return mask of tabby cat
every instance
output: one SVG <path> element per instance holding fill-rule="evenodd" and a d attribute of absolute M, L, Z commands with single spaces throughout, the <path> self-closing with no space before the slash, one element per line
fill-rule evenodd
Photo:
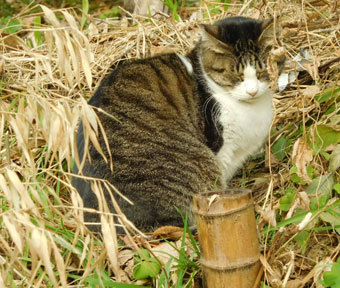
<path fill-rule="evenodd" d="M 90 146 L 91 164 L 87 162 L 83 170 L 85 175 L 107 179 L 126 196 L 135 203 L 132 205 L 117 196 L 119 205 L 128 218 L 134 222 L 138 228 L 147 231 L 163 225 L 182 225 L 182 220 L 175 207 L 183 211 L 190 210 L 192 194 L 217 189 L 223 189 L 244 161 L 261 147 L 268 134 L 272 119 L 272 95 L 266 66 L 268 55 L 274 43 L 273 19 L 261 21 L 243 17 L 233 17 L 220 20 L 212 25 L 201 25 L 201 39 L 191 52 L 184 56 L 172 53 L 139 60 L 125 62 L 117 67 L 101 84 L 88 103 L 101 108 L 118 119 L 118 122 L 101 113 L 98 115 L 105 129 L 113 156 L 114 168 L 112 173 L 109 166 L 94 148 Z M 74 178 L 73 182 L 82 197 L 86 207 L 97 208 L 97 201 L 89 182 L 79 178 Z M 84 147 L 83 129 L 81 125 L 77 137 L 79 153 L 82 158 Z M 99 217 L 95 214 L 86 214 L 86 222 L 98 222 Z M 278 64 L 282 67 L 283 59 Z"/>

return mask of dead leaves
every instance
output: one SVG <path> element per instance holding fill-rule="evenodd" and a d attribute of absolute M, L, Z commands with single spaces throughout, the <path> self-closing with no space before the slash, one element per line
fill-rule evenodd
<path fill-rule="evenodd" d="M 65 10 L 61 11 L 66 21 L 69 26 L 64 26 L 58 19 L 52 10 L 41 4 L 46 20 L 54 27 L 49 29 L 44 29 L 45 37 L 50 53 L 50 60 L 52 60 L 53 48 L 54 46 L 56 49 L 56 67 L 58 68 L 61 78 L 65 75 L 67 83 L 70 87 L 74 87 L 74 80 L 80 87 L 81 81 L 81 72 L 84 73 L 87 85 L 91 90 L 92 86 L 92 74 L 90 64 L 94 60 L 87 37 L 81 32 L 73 16 Z"/>
<path fill-rule="evenodd" d="M 284 56 L 286 52 L 284 48 L 285 47 L 280 47 L 276 49 L 271 51 L 268 58 L 267 62 L 268 72 L 270 79 L 271 85 L 271 89 L 275 91 L 276 90 L 278 90 L 278 84 L 279 74 L 277 62 Z"/>
<path fill-rule="evenodd" d="M 315 85 L 310 85 L 312 86 L 307 86 L 303 91 L 302 89 L 302 94 L 307 98 L 309 99 L 313 99 L 315 95 L 316 95 L 320 92 L 320 88 L 319 87 Z"/>
<path fill-rule="evenodd" d="M 275 214 L 276 209 L 273 208 L 269 205 L 262 210 L 258 211 L 260 213 L 263 220 L 264 221 L 274 227 L 276 227 L 277 222 L 276 221 L 276 212 Z"/>
<path fill-rule="evenodd" d="M 313 151 L 309 146 L 307 142 L 302 138 L 299 138 L 295 143 L 293 147 L 292 158 L 292 159 L 295 164 L 297 168 L 297 173 L 299 177 L 308 183 L 311 183 L 311 180 L 307 172 L 307 167 L 313 159 Z"/>
<path fill-rule="evenodd" d="M 4 224 L 7 229 L 12 240 L 15 244 L 21 254 L 23 254 L 23 240 L 20 233 L 20 228 L 22 227 L 17 227 L 20 225 L 16 225 L 19 223 L 13 223 L 13 218 L 8 217 L 7 215 L 3 215 L 2 219 Z"/>
<path fill-rule="evenodd" d="M 183 233 L 183 229 L 182 227 L 172 226 L 162 226 L 154 231 L 153 233 L 153 237 L 156 238 L 160 238 L 160 239 L 164 238 L 176 240 L 182 237 Z"/>
<path fill-rule="evenodd" d="M 165 5 L 163 1 L 159 0 L 127 0 L 129 1 L 124 1 L 124 5 L 128 11 L 138 15 L 146 16 L 152 15 L 153 17 L 160 13 L 162 15 L 167 15 L 169 12 L 169 8 Z"/>

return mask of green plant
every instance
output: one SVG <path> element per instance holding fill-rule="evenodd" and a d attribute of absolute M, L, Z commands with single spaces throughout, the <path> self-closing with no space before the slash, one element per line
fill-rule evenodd
<path fill-rule="evenodd" d="M 142 287 L 147 288 L 152 288 L 148 286 L 143 286 L 132 284 L 121 283 L 114 281 L 108 276 L 106 271 L 103 269 L 100 274 L 102 276 L 99 276 L 97 272 L 92 275 L 87 277 L 85 281 L 87 285 L 87 287 L 95 288 L 100 287 L 104 287 L 123 288 L 138 288 Z"/>
<path fill-rule="evenodd" d="M 178 14 L 178 1 L 176 0 L 162 0 L 163 3 L 168 7 L 171 12 L 173 20 L 179 21 L 180 19 L 179 15 Z"/>
<path fill-rule="evenodd" d="M 136 253 L 135 261 L 136 265 L 133 271 L 133 276 L 136 280 L 140 280 L 150 278 L 155 278 L 159 273 L 161 269 L 161 265 L 157 259 L 151 256 L 150 252 L 149 251 L 145 249 L 141 249 L 138 253 Z"/>
<path fill-rule="evenodd" d="M 278 160 L 282 161 L 285 157 L 286 155 L 286 151 L 288 146 L 291 142 L 284 136 L 286 135 L 282 135 L 271 147 L 272 151 Z"/>
<path fill-rule="evenodd" d="M 81 29 L 83 29 L 85 25 L 86 21 L 86 14 L 88 14 L 89 8 L 89 1 L 87 0 L 82 0 L 82 12 L 81 25 Z"/>
<path fill-rule="evenodd" d="M 43 42 L 42 36 L 41 35 L 41 31 L 37 30 L 41 27 L 41 16 L 38 16 L 33 19 L 33 26 L 36 30 L 34 31 L 34 35 L 35 41 L 37 45 L 38 46 L 42 44 Z"/>
<path fill-rule="evenodd" d="M 4 29 L 3 30 L 5 33 L 12 34 L 16 33 L 21 30 L 21 24 L 20 20 L 16 19 L 14 19 L 10 16 L 6 16 L 8 17 L 4 17 L 0 18 L 0 30 Z"/>
<path fill-rule="evenodd" d="M 113 6 L 112 8 L 103 12 L 103 13 L 98 17 L 102 19 L 111 18 L 119 17 L 119 16 L 122 12 L 122 10 L 117 6 Z"/>
<path fill-rule="evenodd" d="M 204 13 L 204 17 L 206 18 L 214 16 L 218 14 L 220 14 L 224 11 L 226 11 L 230 8 L 229 7 L 230 0 L 216 0 L 218 1 L 214 1 L 213 4 L 209 4 L 207 5 L 208 9 L 209 10 Z"/>
<path fill-rule="evenodd" d="M 332 266 L 331 271 L 327 272 L 324 272 L 323 276 L 324 280 L 320 281 L 323 286 L 327 287 L 336 288 L 340 288 L 340 256 L 337 261 L 338 262 L 333 263 Z"/>

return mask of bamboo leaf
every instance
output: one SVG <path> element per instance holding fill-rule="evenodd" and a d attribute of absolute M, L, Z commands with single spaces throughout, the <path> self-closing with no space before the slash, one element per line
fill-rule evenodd
<path fill-rule="evenodd" d="M 324 221 L 332 225 L 333 228 L 339 233 L 340 233 L 340 228 L 334 228 L 340 226 L 340 207 L 334 207 L 333 209 L 326 212 L 324 212 L 320 214 L 320 218 Z"/>
<path fill-rule="evenodd" d="M 338 128 L 334 128 L 330 126 L 324 125 L 319 125 L 315 127 L 314 133 L 317 146 L 322 148 L 324 149 L 329 146 L 333 144 L 334 145 L 339 143 L 340 141 L 340 131 Z"/>
<path fill-rule="evenodd" d="M 340 87 L 332 87 L 325 90 L 321 93 L 315 97 L 315 100 L 320 103 L 326 102 L 328 100 L 338 95 L 340 91 Z"/>
<path fill-rule="evenodd" d="M 10 222 L 9 218 L 5 215 L 3 215 L 3 221 L 13 241 L 20 252 L 22 255 L 23 251 L 23 245 L 22 240 L 20 236 L 20 234 L 13 223 Z"/>
<path fill-rule="evenodd" d="M 325 174 L 327 175 L 322 175 L 313 179 L 313 180 L 307 188 L 306 191 L 307 194 L 312 194 L 319 195 L 323 194 L 330 195 L 334 184 L 334 179 L 332 174 Z"/>
<path fill-rule="evenodd" d="M 281 136 L 272 146 L 272 151 L 278 160 L 283 160 L 285 156 L 285 151 L 287 143 L 287 139 L 283 136 Z"/>
<path fill-rule="evenodd" d="M 329 163 L 329 168 L 330 172 L 333 172 L 337 170 L 340 166 L 340 144 L 338 144 L 331 154 L 330 156 Z"/>
<path fill-rule="evenodd" d="M 45 15 L 47 20 L 55 27 L 61 27 L 61 25 L 59 21 L 55 15 L 52 10 L 43 5 L 40 5 L 40 6 L 42 9 Z"/>
<path fill-rule="evenodd" d="M 82 0 L 82 14 L 81 25 L 81 29 L 83 29 L 86 22 L 86 14 L 88 14 L 89 8 L 89 1 L 87 0 Z"/>
<path fill-rule="evenodd" d="M 160 263 L 158 263 L 156 259 L 150 259 L 146 261 L 143 261 L 136 266 L 133 272 L 133 275 L 136 280 L 140 280 L 150 278 L 155 278 L 159 273 L 161 268 Z"/>
<path fill-rule="evenodd" d="M 296 193 L 289 192 L 288 193 L 280 198 L 280 210 L 285 211 L 289 211 L 289 210 L 291 206 L 294 201 L 296 195 L 294 194 Z"/>
<path fill-rule="evenodd" d="M 328 271 L 324 272 L 323 276 L 324 280 L 320 282 L 326 287 L 336 288 L 340 288 L 340 257 L 339 257 L 336 263 L 333 263 L 331 271 Z"/>

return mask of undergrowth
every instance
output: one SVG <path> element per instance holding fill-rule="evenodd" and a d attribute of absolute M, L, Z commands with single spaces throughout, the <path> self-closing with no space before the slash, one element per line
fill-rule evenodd
<path fill-rule="evenodd" d="M 281 14 L 282 41 L 288 61 L 285 73 L 297 78 L 274 97 L 275 117 L 265 152 L 252 159 L 232 182 L 233 186 L 253 189 L 255 200 L 263 268 L 262 287 L 339 287 L 340 179 L 340 117 L 339 44 L 338 7 L 329 1 L 317 1 L 298 3 L 279 1 L 163 1 L 170 11 L 170 16 L 158 19 L 147 16 L 135 16 L 129 23 L 115 1 L 106 9 L 97 1 L 64 1 L 60 10 L 53 10 L 48 2 L 5 1 L 0 19 L 0 215 L 0 287 L 67 287 L 72 285 L 81 287 L 200 287 L 199 244 L 188 228 L 184 217 L 184 230 L 167 232 L 159 239 L 146 237 L 118 212 L 118 223 L 103 203 L 101 222 L 104 231 L 101 236 L 90 233 L 84 224 L 82 201 L 70 182 L 72 164 L 81 162 L 75 148 L 75 133 L 80 119 L 86 127 L 85 137 L 101 152 L 101 145 L 96 140 L 99 133 L 104 133 L 93 109 L 86 102 L 110 68 L 122 59 L 144 57 L 171 50 L 184 55 L 198 38 L 198 22 L 212 22 L 224 16 L 241 15 L 262 18 Z M 109 183 L 93 179 L 94 190 L 100 199 L 105 189 L 118 194 Z M 116 224 L 125 227 L 127 234 L 120 237 L 116 235 Z"/>

